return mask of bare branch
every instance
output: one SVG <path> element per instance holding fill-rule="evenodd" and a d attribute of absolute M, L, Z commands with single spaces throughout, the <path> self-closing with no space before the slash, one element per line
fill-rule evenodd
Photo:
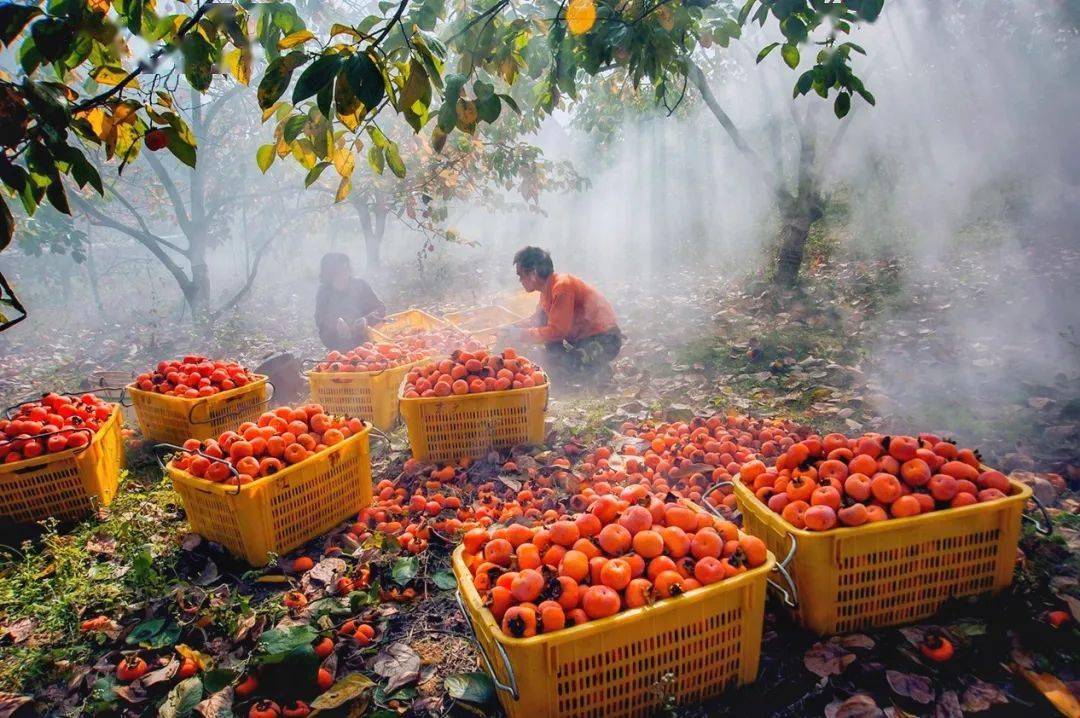
<path fill-rule="evenodd" d="M 108 189 L 113 198 L 117 199 L 129 212 L 133 218 L 138 224 L 143 233 L 163 245 L 182 255 L 187 256 L 187 250 L 174 244 L 152 232 L 135 207 L 122 195 L 117 190 L 114 184 L 109 184 Z"/>
<path fill-rule="evenodd" d="M 216 319 L 223 313 L 235 306 L 249 293 L 259 269 L 262 259 L 274 238 L 271 236 L 256 252 L 255 259 L 249 272 L 245 283 L 230 300 L 217 310 L 211 314 L 211 319 Z"/>
<path fill-rule="evenodd" d="M 145 158 L 155 172 L 162 183 L 174 206 L 174 212 L 182 229 L 186 234 L 190 229 L 191 223 L 182 197 L 173 180 L 161 163 L 152 153 L 144 153 Z"/>

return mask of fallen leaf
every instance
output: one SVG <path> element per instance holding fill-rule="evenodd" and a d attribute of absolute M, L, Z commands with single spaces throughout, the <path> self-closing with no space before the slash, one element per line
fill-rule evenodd
<path fill-rule="evenodd" d="M 159 718 L 182 718 L 188 715 L 201 700 L 203 691 L 202 681 L 197 675 L 179 682 L 166 697 L 159 709 Z"/>
<path fill-rule="evenodd" d="M 886 670 L 886 678 L 893 691 L 902 696 L 908 697 L 921 704 L 929 704 L 934 700 L 935 694 L 929 679 L 925 677 L 893 670 Z"/>
<path fill-rule="evenodd" d="M 494 686 L 492 680 L 485 672 L 469 672 L 449 675 L 444 678 L 444 685 L 449 696 L 454 699 L 482 705 L 490 703 L 494 697 Z"/>
<path fill-rule="evenodd" d="M 380 676 L 388 680 L 386 691 L 392 694 L 397 688 L 416 681 L 419 677 L 421 660 L 414 650 L 403 640 L 383 648 L 376 657 L 372 665 L 373 670 Z"/>
<path fill-rule="evenodd" d="M 836 636 L 829 639 L 829 642 L 849 649 L 871 649 L 875 646 L 875 642 L 868 636 L 864 634 L 847 634 L 849 635 Z"/>
<path fill-rule="evenodd" d="M 233 718 L 233 712 L 232 708 L 234 695 L 232 686 L 226 686 L 225 688 L 211 695 L 207 698 L 196 705 L 194 711 L 204 718 Z"/>
<path fill-rule="evenodd" d="M 87 552 L 92 554 L 111 558 L 115 554 L 116 546 L 116 541 L 115 537 L 104 534 L 97 534 L 90 538 L 87 542 L 85 546 Z"/>
<path fill-rule="evenodd" d="M 142 677 L 140 682 L 143 686 L 150 687 L 156 684 L 169 681 L 174 678 L 180 667 L 180 661 L 172 660 L 166 665 L 156 670 L 149 672 Z"/>
<path fill-rule="evenodd" d="M 1070 612 L 1074 621 L 1080 624 L 1080 601 L 1072 596 L 1066 594 L 1061 596 L 1069 607 Z"/>
<path fill-rule="evenodd" d="M 32 698 L 29 696 L 18 695 L 9 693 L 0 693 L 0 718 L 9 718 L 23 707 L 31 702 Z"/>
<path fill-rule="evenodd" d="M 194 578 L 193 583 L 198 586 L 207 586 L 215 582 L 220 576 L 219 570 L 215 562 L 208 557 L 198 575 Z"/>
<path fill-rule="evenodd" d="M 205 671 L 210 669 L 213 665 L 213 659 L 208 655 L 192 648 L 184 644 L 176 644 L 175 649 L 183 658 L 192 660 L 198 665 L 200 670 Z"/>
<path fill-rule="evenodd" d="M 10 640 L 12 644 L 18 644 L 23 642 L 33 633 L 34 627 L 34 622 L 29 618 L 22 618 L 3 628 L 0 637 L 6 638 Z"/>
<path fill-rule="evenodd" d="M 963 696 L 962 707 L 965 712 L 976 712 L 986 710 L 996 704 L 1004 704 L 1008 702 L 1004 692 L 996 686 L 977 679 L 972 685 L 965 689 Z"/>
<path fill-rule="evenodd" d="M 1053 705 L 1065 716 L 1080 716 L 1080 703 L 1072 690 L 1059 679 L 1051 674 L 1034 672 L 1017 666 L 1015 668 Z"/>
<path fill-rule="evenodd" d="M 344 560 L 334 557 L 329 557 L 321 560 L 311 569 L 305 573 L 301 579 L 301 584 L 305 591 L 310 591 L 310 586 L 315 585 L 322 587 L 332 585 L 337 577 L 345 573 L 348 567 Z"/>
<path fill-rule="evenodd" d="M 142 681 L 126 685 L 118 685 L 113 688 L 114 694 L 126 702 L 133 705 L 137 705 L 146 701 L 149 697 Z"/>
<path fill-rule="evenodd" d="M 943 693 L 941 698 L 935 706 L 933 718 L 963 718 L 963 714 L 958 697 L 955 691 L 950 690 Z"/>
<path fill-rule="evenodd" d="M 842 647 L 832 643 L 815 643 L 813 647 L 804 654 L 804 664 L 807 670 L 823 678 L 833 675 L 840 675 L 855 659 L 855 655 L 847 651 Z"/>
<path fill-rule="evenodd" d="M 366 709 L 368 700 L 367 694 L 376 684 L 364 674 L 353 673 L 336 682 L 326 691 L 313 700 L 310 705 L 312 718 L 321 712 L 335 709 L 359 698 L 363 698 L 363 708 L 361 712 Z"/>
<path fill-rule="evenodd" d="M 834 701 L 826 706 L 824 713 L 827 718 L 884 718 L 884 713 L 870 696 L 865 694 L 856 694 L 843 701 Z"/>

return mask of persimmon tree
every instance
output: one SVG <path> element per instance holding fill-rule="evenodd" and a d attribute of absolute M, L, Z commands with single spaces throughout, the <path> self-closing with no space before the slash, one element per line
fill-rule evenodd
<path fill-rule="evenodd" d="M 844 39 L 856 22 L 876 20 L 884 0 L 747 0 L 741 8 L 709 0 L 544 0 L 447 3 L 443 0 L 403 0 L 380 3 L 378 11 L 355 23 L 333 21 L 334 5 L 320 6 L 318 21 L 308 25 L 290 2 L 198 2 L 164 9 L 151 0 L 53 0 L 43 7 L 16 3 L 0 4 L 0 43 L 13 49 L 19 64 L 17 76 L 0 78 L 0 179 L 30 214 L 44 202 L 70 214 L 69 190 L 105 192 L 101 174 L 86 157 L 85 147 L 97 145 L 122 170 L 142 151 L 169 150 L 181 163 L 196 166 L 196 139 L 173 98 L 181 77 L 193 90 L 204 93 L 221 74 L 248 85 L 259 71 L 257 96 L 265 118 L 276 117 L 282 126 L 273 152 L 307 134 L 317 163 L 341 161 L 345 152 L 401 175 L 406 171 L 401 145 L 378 128 L 384 117 L 397 116 L 426 137 L 433 151 L 442 152 L 453 133 L 473 135 L 505 114 L 525 111 L 545 113 L 577 98 L 582 78 L 622 67 L 634 83 L 651 85 L 659 102 L 676 102 L 697 75 L 697 60 L 706 45 L 725 47 L 749 21 L 773 29 L 779 39 L 760 50 L 763 56 L 778 48 L 786 64 L 796 68 L 807 44 L 819 47 L 809 67 L 795 80 L 794 95 L 813 93 L 832 100 L 838 117 L 846 114 L 855 95 L 873 103 L 850 63 L 863 49 Z M 5 196 L 0 207 L 0 250 L 10 242 L 14 222 Z"/>

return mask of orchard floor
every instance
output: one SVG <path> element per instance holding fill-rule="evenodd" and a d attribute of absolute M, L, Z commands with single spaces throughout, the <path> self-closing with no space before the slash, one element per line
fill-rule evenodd
<path fill-rule="evenodd" d="M 619 424 L 652 416 L 680 419 L 719 412 L 788 417 L 822 431 L 935 431 L 982 449 L 985 461 L 1032 485 L 1051 506 L 1057 535 L 1048 541 L 1026 531 L 1013 588 L 995 598 L 950 605 L 932 621 L 958 640 L 957 656 L 946 664 L 930 664 L 912 645 L 931 623 L 819 641 L 794 626 L 771 600 L 767 607 L 760 677 L 752 686 L 726 692 L 716 703 L 672 709 L 678 715 L 872 716 L 1051 715 L 1050 703 L 1012 668 L 1015 663 L 1056 676 L 1080 696 L 1080 564 L 1080 517 L 1075 492 L 1080 480 L 1080 366 L 1067 310 L 1079 305 L 1073 283 L 1080 256 L 1067 248 L 1032 259 L 1024 277 L 992 252 L 949 258 L 932 272 L 903 262 L 831 262 L 810 267 L 800 292 L 780 292 L 753 280 L 725 281 L 691 271 L 651 278 L 648 285 L 666 287 L 659 299 L 629 285 L 614 294 L 629 339 L 611 387 L 554 386 L 548 442 L 531 454 L 541 464 L 572 440 L 587 446 L 614 441 Z M 193 683 L 181 684 L 164 659 L 156 679 L 132 689 L 110 679 L 121 651 L 141 642 L 148 656 L 174 657 L 179 644 L 213 660 L 213 669 L 200 674 L 201 714 L 214 715 L 234 702 L 221 688 L 243 667 L 260 636 L 287 617 L 280 597 L 290 581 L 309 586 L 330 563 L 301 578 L 275 566 L 251 571 L 188 532 L 177 498 L 144 448 L 133 442 L 120 498 L 99 516 L 73 526 L 42 526 L 29 533 L 6 530 L 0 574 L 0 686 L 0 714 L 148 714 L 181 715 L 195 697 Z M 378 541 L 357 549 L 384 587 L 413 587 L 420 597 L 404 602 L 372 589 L 342 608 L 323 604 L 329 616 L 348 610 L 368 616 L 379 625 L 377 646 L 343 655 L 336 674 L 362 673 L 375 683 L 351 682 L 352 714 L 490 714 L 498 708 L 450 698 L 490 694 L 455 603 L 447 571 L 449 546 L 438 541 L 415 559 L 382 549 Z M 220 326 L 211 336 L 193 331 L 150 340 L 143 332 L 94 329 L 52 338 L 52 361 L 19 346 L 0 374 L 0 395 L 6 405 L 47 386 L 74 386 L 99 369 L 135 368 L 194 346 L 251 362 L 282 345 L 315 355 L 303 317 L 247 328 Z M 994 292 L 1001 283 L 1050 289 L 1059 302 L 1037 315 L 1013 307 L 1019 295 Z M 400 429 L 389 452 L 376 453 L 375 479 L 400 479 L 407 446 Z M 499 465 L 480 462 L 470 469 L 470 484 L 494 478 Z M 1058 630 L 1049 626 L 1045 612 L 1071 610 L 1072 621 Z M 304 552 L 317 559 L 339 532 L 312 542 Z M 81 621 L 102 615 L 104 631 L 81 632 Z M 300 693 L 308 690 L 293 665 L 289 677 Z M 443 297 L 431 296 L 430 307 L 444 306 Z M 89 361 L 84 346 L 101 347 Z"/>

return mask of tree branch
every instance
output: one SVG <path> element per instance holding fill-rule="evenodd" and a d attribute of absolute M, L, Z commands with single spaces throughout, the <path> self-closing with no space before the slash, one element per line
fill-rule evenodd
<path fill-rule="evenodd" d="M 393 16 L 386 25 L 375 38 L 369 48 L 376 48 L 381 42 L 389 33 L 392 29 L 400 20 L 410 0 L 401 0 Z"/>
<path fill-rule="evenodd" d="M 109 184 L 108 189 L 112 196 L 120 202 L 129 212 L 138 224 L 143 233 L 152 238 L 157 242 L 182 255 L 186 256 L 188 251 L 168 241 L 152 232 L 134 206 L 116 190 L 115 185 Z"/>
<path fill-rule="evenodd" d="M 187 234 L 192 226 L 181 195 L 175 184 L 159 160 L 151 153 L 143 153 L 146 159 L 162 183 L 174 206 L 174 212 L 183 231 Z"/>
<path fill-rule="evenodd" d="M 71 115 L 87 110 L 105 102 L 126 88 L 128 84 L 144 72 L 154 68 L 162 55 L 181 41 L 189 30 L 192 29 L 211 7 L 213 3 L 209 1 L 199 7 L 194 14 L 184 21 L 173 40 L 157 49 L 147 60 L 142 61 L 118 83 L 105 92 L 81 102 L 72 108 Z"/>
<path fill-rule="evenodd" d="M 216 319 L 223 313 L 235 306 L 249 293 L 259 269 L 261 261 L 273 239 L 272 235 L 259 249 L 256 254 L 255 259 L 249 272 L 245 283 L 229 301 L 211 314 L 211 320 Z"/>
<path fill-rule="evenodd" d="M 166 268 L 172 274 L 184 293 L 189 292 L 193 283 L 182 270 L 162 248 L 159 244 L 160 239 L 154 235 L 145 233 L 123 224 L 104 214 L 77 194 L 71 193 L 68 200 L 79 207 L 83 212 L 97 220 L 94 224 L 111 228 L 130 236 L 148 249 Z"/>
<path fill-rule="evenodd" d="M 731 119 L 719 104 L 712 92 L 705 75 L 697 64 L 690 60 L 687 70 L 690 80 L 699 89 L 706 104 L 727 133 L 739 151 L 749 162 L 779 201 L 783 202 L 793 200 L 791 196 L 784 188 L 778 177 L 770 170 L 768 166 L 748 144 Z"/>

